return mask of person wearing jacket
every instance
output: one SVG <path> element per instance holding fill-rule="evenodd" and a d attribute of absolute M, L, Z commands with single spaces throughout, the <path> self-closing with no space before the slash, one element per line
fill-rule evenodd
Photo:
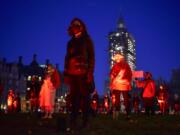
<path fill-rule="evenodd" d="M 71 107 L 70 120 L 71 126 L 69 127 L 75 130 L 77 126 L 76 122 L 78 114 L 80 109 L 82 110 L 83 118 L 82 116 L 83 121 L 82 126 L 85 127 L 89 125 L 88 122 L 88 118 L 90 107 L 90 94 L 94 89 L 91 84 L 94 82 L 93 76 L 94 72 L 94 62 L 95 64 L 94 48 L 93 43 L 90 37 L 87 32 L 85 24 L 78 18 L 74 18 L 71 22 L 69 27 L 68 30 L 69 34 L 72 38 L 70 40 L 67 45 L 67 51 L 65 57 L 64 76 L 64 81 L 68 86 L 69 84 L 70 92 L 70 101 Z"/>
<path fill-rule="evenodd" d="M 92 92 L 91 104 L 91 108 L 92 114 L 94 116 L 96 116 L 98 112 L 99 98 L 98 92 L 95 90 L 93 94 Z"/>
<path fill-rule="evenodd" d="M 44 111 L 45 115 L 41 118 L 52 118 L 52 113 L 53 107 L 51 95 L 52 91 L 55 91 L 55 89 L 52 83 L 51 78 L 49 74 L 46 74 L 45 78 L 41 87 L 40 93 L 39 96 L 40 108 Z"/>
<path fill-rule="evenodd" d="M 167 89 L 168 88 L 164 85 L 160 85 L 158 90 L 157 93 L 157 98 L 159 106 L 159 107 L 161 114 L 165 114 L 168 109 L 168 99 L 169 95 Z"/>
<path fill-rule="evenodd" d="M 130 92 L 132 88 L 131 84 L 132 76 L 132 72 L 130 67 L 126 61 L 124 57 L 124 56 L 119 53 L 118 53 L 114 55 L 113 59 L 115 62 L 115 63 L 110 72 L 110 85 L 111 93 L 115 95 L 115 108 L 113 112 L 113 118 L 116 120 L 119 114 L 120 108 L 120 94 L 122 94 L 124 99 L 124 104 L 127 117 L 129 120 L 130 106 L 130 99 L 129 90 Z"/>
<path fill-rule="evenodd" d="M 39 98 L 40 106 L 43 111 L 44 109 L 45 114 L 43 118 L 52 118 L 52 114 L 54 113 L 55 100 L 56 90 L 60 85 L 60 76 L 57 70 L 57 69 L 54 68 L 53 65 L 49 64 L 48 66 L 47 64 L 47 70 L 45 76 L 45 78 L 41 87 Z"/>
<path fill-rule="evenodd" d="M 14 96 L 14 91 L 15 90 L 11 89 L 8 91 L 7 102 L 7 109 L 8 113 L 12 113 L 14 110 L 13 101 L 14 103 L 15 94 Z"/>
<path fill-rule="evenodd" d="M 152 78 L 152 74 L 149 72 L 145 72 L 144 75 L 144 80 L 141 81 L 139 80 L 134 81 L 136 82 L 137 87 L 143 88 L 142 96 L 144 108 L 145 108 L 145 112 L 147 115 L 154 114 L 154 109 L 153 105 L 155 104 L 153 104 L 155 96 L 156 88 L 154 80 Z"/>

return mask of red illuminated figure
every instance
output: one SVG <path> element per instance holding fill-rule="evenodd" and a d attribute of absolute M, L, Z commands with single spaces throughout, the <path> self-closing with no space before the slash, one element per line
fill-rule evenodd
<path fill-rule="evenodd" d="M 111 95 L 112 107 L 114 108 L 116 101 L 115 94 L 113 94 Z"/>
<path fill-rule="evenodd" d="M 67 50 L 65 58 L 64 75 L 64 79 L 65 83 L 69 86 L 70 90 L 70 97 L 71 111 L 70 118 L 71 128 L 76 130 L 77 124 L 76 122 L 79 110 L 82 110 L 82 116 L 83 114 L 82 121 L 82 127 L 85 127 L 89 125 L 88 120 L 89 111 L 90 107 L 90 95 L 95 89 L 93 74 L 94 74 L 94 65 L 95 61 L 94 50 L 94 46 L 92 41 L 88 33 L 87 32 L 85 24 L 79 19 L 78 18 L 74 18 L 71 22 L 68 30 L 69 34 L 72 38 L 70 40 L 67 45 Z"/>
<path fill-rule="evenodd" d="M 18 91 L 15 96 L 13 104 L 14 108 L 15 113 L 16 112 L 20 112 L 21 110 L 21 102 L 20 93 Z"/>
<path fill-rule="evenodd" d="M 144 80 L 141 81 L 139 80 L 134 81 L 136 82 L 137 87 L 143 88 L 142 95 L 143 103 L 145 110 L 145 111 L 147 115 L 154 114 L 154 101 L 153 103 L 155 96 L 155 92 L 156 88 L 154 80 L 152 78 L 152 74 L 149 72 L 145 72 L 144 75 Z"/>
<path fill-rule="evenodd" d="M 95 91 L 92 96 L 91 105 L 92 112 L 94 116 L 97 114 L 98 110 L 98 101 L 99 97 L 97 91 Z"/>
<path fill-rule="evenodd" d="M 160 85 L 159 89 L 157 93 L 157 97 L 160 110 L 162 114 L 166 114 L 165 113 L 168 108 L 168 101 L 167 103 L 168 99 L 168 93 L 166 87 L 164 85 Z"/>
<path fill-rule="evenodd" d="M 119 53 L 116 54 L 114 56 L 112 59 L 113 59 L 115 63 L 110 72 L 110 85 L 111 93 L 115 95 L 115 110 L 113 112 L 113 118 L 117 119 L 119 114 L 120 108 L 120 98 L 121 92 L 124 99 L 124 104 L 127 117 L 129 120 L 130 106 L 130 99 L 129 90 L 130 92 L 132 88 L 131 84 L 132 76 L 132 72 L 130 67 L 126 61 L 124 57 L 124 56 Z"/>
<path fill-rule="evenodd" d="M 59 75 L 55 68 L 51 65 L 49 65 L 48 64 L 47 69 L 44 81 L 41 88 L 40 95 L 40 105 L 41 109 L 45 111 L 45 116 L 42 118 L 52 118 L 52 115 L 54 111 L 55 102 L 55 98 L 56 90 L 59 86 L 60 84 L 60 80 Z"/>
<path fill-rule="evenodd" d="M 108 94 L 105 94 L 104 97 L 104 110 L 106 114 L 109 113 L 109 99 Z"/>
<path fill-rule="evenodd" d="M 7 101 L 7 106 L 8 112 L 13 112 L 14 110 L 13 101 L 14 103 L 14 90 L 10 89 L 8 94 Z"/>
<path fill-rule="evenodd" d="M 116 115 L 115 110 L 116 112 L 115 107 L 116 99 L 115 94 L 111 94 L 111 104 L 112 102 L 111 110 L 113 113 L 113 119 L 116 119 Z"/>

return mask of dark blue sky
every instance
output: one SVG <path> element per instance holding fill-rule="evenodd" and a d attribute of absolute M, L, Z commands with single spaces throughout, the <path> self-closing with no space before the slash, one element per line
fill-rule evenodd
<path fill-rule="evenodd" d="M 104 85 L 104 81 L 108 74 L 108 54 L 107 50 L 108 46 L 108 32 L 116 30 L 117 21 L 121 14 L 123 15 L 128 30 L 134 37 L 136 41 L 137 61 L 137 70 L 151 71 L 155 78 L 162 77 L 168 80 L 171 74 L 171 69 L 180 67 L 180 42 L 180 4 L 179 0 L 48 0 L 50 1 L 42 0 L 0 0 L 0 58 L 6 57 L 8 62 L 17 61 L 18 56 L 22 55 L 25 64 L 29 64 L 32 60 L 32 56 L 35 52 L 38 56 L 37 59 L 39 63 L 44 63 L 47 58 L 53 63 L 60 63 L 60 70 L 63 70 L 64 64 L 64 58 L 66 50 L 66 44 L 70 37 L 68 36 L 67 31 L 70 22 L 74 17 L 78 17 L 86 23 L 88 30 L 94 42 L 96 59 L 95 74 L 96 87 L 101 94 L 103 93 Z"/>

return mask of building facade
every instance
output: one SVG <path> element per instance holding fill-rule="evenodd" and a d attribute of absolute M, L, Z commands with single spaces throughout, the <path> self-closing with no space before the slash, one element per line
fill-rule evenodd
<path fill-rule="evenodd" d="M 124 20 L 121 16 L 120 19 L 118 21 L 116 30 L 113 31 L 108 34 L 109 45 L 108 46 L 109 58 L 110 70 L 114 64 L 114 60 L 113 62 L 112 58 L 116 53 L 121 53 L 123 55 L 130 66 L 133 72 L 133 74 L 136 69 L 136 48 L 135 41 L 133 37 L 128 31 L 125 24 Z M 104 92 L 105 93 L 110 94 L 109 84 L 110 82 L 109 77 L 105 80 L 104 87 L 105 85 Z"/>
<path fill-rule="evenodd" d="M 109 42 L 109 47 L 110 63 L 110 68 L 112 67 L 114 63 L 112 59 L 115 53 L 119 52 L 120 53 L 123 55 L 133 71 L 134 70 L 136 69 L 136 56 L 135 41 L 133 37 L 127 30 L 126 26 L 124 22 L 124 19 L 121 17 L 118 22 L 117 28 L 114 32 L 110 32 L 108 36 Z"/>
<path fill-rule="evenodd" d="M 23 98 L 25 100 L 29 100 L 31 92 L 33 91 L 38 95 L 40 91 L 42 83 L 43 83 L 44 75 L 46 69 L 46 65 L 49 64 L 49 60 L 46 60 L 44 64 L 39 64 L 37 61 L 37 56 L 35 53 L 33 56 L 32 62 L 28 65 L 24 65 L 22 61 L 22 56 L 20 56 L 18 62 L 7 62 L 5 58 L 1 59 L 0 60 L 0 85 L 2 86 L 3 90 L 3 92 L 1 92 L 1 97 L 2 95 L 3 99 L 2 103 L 6 104 L 7 96 L 9 90 L 12 89 L 13 89 L 15 93 L 20 93 L 21 98 Z M 57 96 L 59 96 L 66 93 L 66 88 L 64 88 L 60 87 L 57 91 Z M 56 64 L 56 68 L 59 69 L 58 64 Z M 61 73 L 58 69 L 59 73 L 60 75 Z"/>

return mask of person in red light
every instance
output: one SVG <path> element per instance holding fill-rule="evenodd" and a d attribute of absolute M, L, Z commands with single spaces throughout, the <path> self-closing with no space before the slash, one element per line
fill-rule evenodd
<path fill-rule="evenodd" d="M 51 79 L 51 80 L 55 89 L 58 89 L 60 86 L 61 82 L 60 77 L 60 73 L 59 75 L 58 68 L 57 70 L 54 66 L 53 68 L 53 65 L 49 64 L 48 66 L 47 64 L 47 68 L 49 75 L 50 73 Z M 55 96 L 55 91 L 53 95 Z"/>
<path fill-rule="evenodd" d="M 20 112 L 21 110 L 21 102 L 20 93 L 18 91 L 15 96 L 13 104 L 14 108 L 14 112 Z"/>
<path fill-rule="evenodd" d="M 82 20 L 78 18 L 74 18 L 71 22 L 69 27 L 68 30 L 69 34 L 72 38 L 70 40 L 67 45 L 67 50 L 65 58 L 64 75 L 64 81 L 68 86 L 69 84 L 70 92 L 70 102 L 71 106 L 70 121 L 70 129 L 77 129 L 77 124 L 76 122 L 78 115 L 79 110 L 81 109 L 83 114 L 82 119 L 82 128 L 87 127 L 89 127 L 88 116 L 89 118 L 90 102 L 90 95 L 94 90 L 94 76 L 93 78 L 94 70 L 95 59 L 94 52 L 94 46 L 92 41 L 88 33 L 85 25 Z"/>
<path fill-rule="evenodd" d="M 144 75 L 144 80 L 141 81 L 139 80 L 134 81 L 136 82 L 137 87 L 143 88 L 142 96 L 143 102 L 143 104 L 145 108 L 145 113 L 149 116 L 150 114 L 154 114 L 154 105 L 153 107 L 154 103 L 155 93 L 156 88 L 154 80 L 152 78 L 152 74 L 149 72 L 145 72 Z"/>
<path fill-rule="evenodd" d="M 124 103 L 127 119 L 129 119 L 130 107 L 130 99 L 129 90 L 130 92 L 132 88 L 131 84 L 132 76 L 132 72 L 130 67 L 126 61 L 124 57 L 124 56 L 119 53 L 116 53 L 112 59 L 116 62 L 115 63 L 110 72 L 110 85 L 111 93 L 115 95 L 115 111 L 113 111 L 113 116 L 116 116 L 115 120 L 118 117 L 120 109 L 120 95 L 122 94 L 124 99 Z"/>
<path fill-rule="evenodd" d="M 40 106 L 43 111 L 44 109 L 45 114 L 43 118 L 52 118 L 52 114 L 54 113 L 55 100 L 55 96 L 57 87 L 59 87 L 60 83 L 59 75 L 53 75 L 57 73 L 52 65 L 48 65 L 47 68 L 47 69 L 44 81 L 42 85 L 40 93 L 40 97 L 39 102 L 40 100 Z M 54 80 L 54 84 L 53 82 Z"/>
<path fill-rule="evenodd" d="M 109 113 L 109 101 L 110 103 L 109 98 L 107 92 L 104 96 L 104 110 L 106 114 Z"/>
<path fill-rule="evenodd" d="M 112 112 L 116 111 L 115 110 L 115 106 L 116 100 L 115 94 L 111 94 L 111 105 L 112 103 L 111 109 L 111 113 L 113 113 L 113 119 L 117 119 L 119 117 L 115 116 L 118 114 Z"/>
<path fill-rule="evenodd" d="M 111 94 L 111 96 L 112 108 L 116 107 L 115 106 L 116 98 L 115 99 L 115 94 Z"/>
<path fill-rule="evenodd" d="M 92 96 L 91 103 L 91 107 L 93 116 L 97 116 L 96 115 L 98 111 L 98 104 L 99 96 L 96 90 L 95 91 Z"/>
<path fill-rule="evenodd" d="M 13 112 L 14 110 L 13 104 L 14 100 L 14 95 L 15 97 L 14 93 L 14 90 L 10 89 L 8 93 L 7 102 L 7 108 L 8 112 Z"/>
<path fill-rule="evenodd" d="M 60 87 L 61 82 L 60 79 L 60 75 L 57 69 L 55 67 L 54 68 L 52 64 L 48 64 L 47 67 L 47 72 L 50 76 L 51 81 L 53 85 L 54 89 L 52 90 L 51 91 L 50 95 L 52 107 L 51 114 L 54 113 L 55 101 L 56 94 L 56 90 Z"/>
<path fill-rule="evenodd" d="M 47 74 L 45 77 L 44 81 L 41 88 L 40 95 L 39 94 L 40 98 L 40 106 L 43 111 L 44 109 L 45 115 L 43 118 L 49 118 L 47 117 L 51 118 L 52 116 L 52 112 L 51 114 L 53 106 L 52 105 L 51 100 L 50 96 L 51 98 L 51 91 L 55 90 L 54 89 L 53 85 L 51 81 L 50 75 Z"/>
<path fill-rule="evenodd" d="M 167 104 L 168 98 L 168 93 L 166 87 L 164 85 L 160 85 L 159 89 L 157 93 L 157 97 L 159 105 L 160 110 L 162 114 L 166 114 L 165 113 L 168 108 L 167 109 L 168 102 Z"/>

